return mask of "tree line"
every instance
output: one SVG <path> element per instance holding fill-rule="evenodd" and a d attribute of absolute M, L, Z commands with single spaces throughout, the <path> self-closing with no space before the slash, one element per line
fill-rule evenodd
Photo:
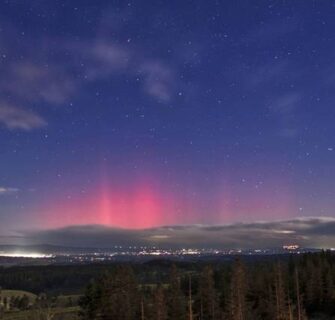
<path fill-rule="evenodd" d="M 329 251 L 316 254 L 306 254 L 299 257 L 292 257 L 269 262 L 245 263 L 240 258 L 231 264 L 218 264 L 213 263 L 203 266 L 202 270 L 179 268 L 174 264 L 171 268 L 168 278 L 161 282 L 149 284 L 141 283 L 130 265 L 121 265 L 106 273 L 101 277 L 90 282 L 83 297 L 80 302 L 81 309 L 80 316 L 83 320 L 103 319 L 107 320 L 131 320 L 135 319 L 148 320 L 256 320 L 306 320 L 317 314 L 330 317 L 335 315 L 335 262 L 334 255 Z"/>

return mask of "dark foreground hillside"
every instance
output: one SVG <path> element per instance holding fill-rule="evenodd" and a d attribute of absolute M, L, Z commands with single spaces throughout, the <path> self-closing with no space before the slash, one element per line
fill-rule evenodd
<path fill-rule="evenodd" d="M 232 262 L 209 261 L 205 262 L 189 262 L 153 261 L 141 264 L 106 264 L 71 266 L 19 267 L 0 269 L 0 284 L 2 288 L 0 295 L 0 319 L 54 319 L 58 320 L 91 319 L 130 320 L 135 319 L 158 320 L 222 319 L 227 320 L 294 320 L 317 319 L 335 319 L 335 256 L 330 252 L 323 252 L 286 257 L 282 256 L 254 260 L 241 257 Z"/>

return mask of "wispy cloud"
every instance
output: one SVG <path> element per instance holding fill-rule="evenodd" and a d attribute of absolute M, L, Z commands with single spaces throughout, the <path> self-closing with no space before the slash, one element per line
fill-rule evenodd
<path fill-rule="evenodd" d="M 6 73 L 7 73 L 7 77 L 0 82 L 0 84 L 2 91 L 21 100 L 34 102 L 41 101 L 53 104 L 59 104 L 64 102 L 75 91 L 75 82 L 67 72 L 63 71 L 61 66 L 57 65 L 43 65 L 34 63 L 28 60 L 27 61 L 13 63 L 8 66 Z"/>
<path fill-rule="evenodd" d="M 81 55 L 85 63 L 85 77 L 91 82 L 122 75 L 127 77 L 140 79 L 139 84 L 142 84 L 143 92 L 152 97 L 162 102 L 166 102 L 170 101 L 173 95 L 174 87 L 176 80 L 173 69 L 161 60 L 153 58 L 148 58 L 148 53 L 144 50 L 125 45 L 117 44 L 113 41 L 107 38 L 103 38 L 96 41 L 84 42 L 76 46 L 72 46 L 74 55 Z"/>
<path fill-rule="evenodd" d="M 31 47 L 23 41 L 20 48 L 9 46 L 6 41 L 6 53 L 2 58 L 3 60 L 0 69 L 2 76 L 0 79 L 0 124 L 11 130 L 21 130 L 28 131 L 47 126 L 47 122 L 38 110 L 37 106 L 42 104 L 46 106 L 63 104 L 72 96 L 76 89 L 76 82 L 68 71 L 60 64 L 53 61 L 46 62 L 48 59 L 42 48 L 34 47 L 34 52 L 31 51 Z M 24 52 L 24 58 L 16 58 L 15 51 Z M 16 32 L 12 30 L 11 33 L 15 38 Z"/>
<path fill-rule="evenodd" d="M 39 105 L 43 104 L 47 107 L 60 106 L 64 104 L 81 91 L 101 81 L 111 80 L 122 81 L 126 78 L 137 82 L 139 91 L 161 102 L 167 102 L 172 99 L 176 79 L 172 67 L 159 59 L 139 43 L 135 45 L 127 41 L 118 41 L 118 35 L 111 36 L 108 31 L 111 27 L 110 23 L 102 18 L 101 27 L 102 31 L 95 36 L 77 42 L 69 41 L 66 37 L 54 39 L 47 37 L 38 40 L 21 37 L 21 41 L 13 45 L 10 39 L 18 37 L 22 34 L 9 22 L 6 29 L 10 35 L 2 38 L 2 62 L 0 66 L 1 77 L 0 82 L 0 122 L 7 128 L 12 129 L 31 130 L 48 124 L 39 113 Z M 23 52 L 22 56 L 17 57 L 16 52 Z M 117 25 L 116 32 L 123 26 Z M 122 25 L 123 18 L 117 23 Z"/>
<path fill-rule="evenodd" d="M 296 92 L 291 92 L 278 97 L 273 99 L 273 100 L 270 104 L 270 108 L 275 115 L 279 117 L 280 127 L 279 134 L 285 137 L 294 137 L 299 132 L 296 125 L 295 114 L 302 101 L 302 97 L 300 93 Z"/>
<path fill-rule="evenodd" d="M 292 114 L 297 108 L 301 100 L 301 96 L 299 93 L 295 92 L 291 92 L 284 95 L 276 99 L 271 103 L 270 107 L 273 111 L 285 116 L 288 116 Z"/>
<path fill-rule="evenodd" d="M 101 63 L 110 68 L 114 69 L 125 68 L 128 66 L 131 54 L 128 50 L 119 45 L 114 44 L 111 42 L 98 42 L 93 48 L 93 53 L 96 58 L 101 61 Z"/>
<path fill-rule="evenodd" d="M 144 76 L 145 81 L 144 82 L 144 88 L 146 92 L 150 95 L 159 99 L 166 102 L 170 100 L 172 96 L 174 77 L 172 70 L 167 66 L 157 61 L 151 61 L 145 62 L 140 66 L 140 71 Z"/>
<path fill-rule="evenodd" d="M 75 56 L 81 56 L 85 63 L 85 69 L 84 67 L 85 77 L 90 81 L 94 81 L 122 74 L 126 73 L 132 58 L 132 52 L 125 47 L 107 39 L 97 39 L 99 40 L 86 41 L 72 47 L 72 51 Z"/>
<path fill-rule="evenodd" d="M 0 123 L 9 129 L 13 130 L 18 129 L 26 131 L 29 131 L 36 128 L 40 128 L 46 126 L 47 122 L 39 115 L 32 111 L 3 103 L 0 102 Z"/>
<path fill-rule="evenodd" d="M 300 132 L 298 124 L 296 120 L 296 116 L 301 110 L 302 105 L 304 101 L 304 97 L 301 92 L 293 87 L 287 88 L 290 83 L 296 82 L 298 78 L 302 77 L 301 71 L 290 65 L 288 60 L 284 59 L 277 61 L 272 59 L 260 65 L 254 66 L 246 70 L 238 68 L 240 75 L 243 74 L 245 90 L 250 94 L 255 96 L 259 103 L 268 109 L 270 117 L 276 122 L 276 134 L 283 137 L 290 138 L 297 136 Z"/>
<path fill-rule="evenodd" d="M 6 187 L 0 186 L 0 196 L 8 195 L 12 195 L 17 194 L 18 191 L 19 193 L 19 189 L 17 188 L 10 187 Z"/>
<path fill-rule="evenodd" d="M 281 247 L 283 245 L 291 243 L 296 243 L 302 246 L 320 248 L 335 247 L 335 218 L 301 218 L 292 220 L 269 222 L 261 222 L 215 226 L 205 225 L 170 226 L 139 230 L 121 229 L 98 225 L 74 226 L 58 229 L 50 230 L 25 232 L 24 235 L 29 243 L 46 243 L 62 245 L 101 247 L 111 247 L 115 245 L 156 245 L 164 247 L 180 247 L 184 246 L 193 247 L 247 248 Z"/>

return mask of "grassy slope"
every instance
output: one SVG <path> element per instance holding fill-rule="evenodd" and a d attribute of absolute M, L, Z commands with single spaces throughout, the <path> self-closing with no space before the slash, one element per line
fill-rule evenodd
<path fill-rule="evenodd" d="M 79 307 L 71 307 L 67 308 L 52 308 L 50 313 L 54 315 L 53 319 L 56 320 L 60 318 L 63 320 L 77 320 L 78 318 Z M 28 311 L 23 311 L 11 312 L 5 313 L 2 319 L 5 320 L 33 320 L 37 319 L 37 311 L 33 310 L 26 310 Z"/>
<path fill-rule="evenodd" d="M 36 300 L 37 296 L 34 294 L 30 292 L 18 290 L 1 290 L 1 292 L 0 294 L 2 298 L 15 297 L 21 297 L 25 295 L 28 296 L 29 300 L 32 302 L 34 302 Z"/>
<path fill-rule="evenodd" d="M 51 313 L 55 315 L 53 319 L 56 320 L 60 318 L 63 320 L 77 320 L 78 318 L 79 307 L 75 306 L 73 307 L 68 307 L 69 298 L 71 297 L 72 301 L 75 305 L 77 304 L 80 297 L 79 295 L 62 295 L 57 297 L 56 304 L 58 306 L 51 309 Z M 16 311 L 6 312 L 1 319 L 6 320 L 36 320 L 36 310 L 27 310 L 25 311 Z M 14 297 L 26 295 L 32 303 L 36 300 L 37 296 L 34 294 L 29 292 L 17 290 L 1 290 L 1 297 Z"/>

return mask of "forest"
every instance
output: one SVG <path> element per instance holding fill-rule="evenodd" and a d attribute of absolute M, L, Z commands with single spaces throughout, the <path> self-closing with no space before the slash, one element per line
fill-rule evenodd
<path fill-rule="evenodd" d="M 29 304 L 26 296 L 24 301 L 16 300 L 16 304 L 10 315 L 24 313 L 31 315 L 32 310 L 48 308 L 49 313 L 58 310 L 51 318 L 56 319 L 76 319 L 91 320 L 95 319 L 126 320 L 138 319 L 155 320 L 222 320 L 284 320 L 335 319 L 335 257 L 329 250 L 319 253 L 275 257 L 254 260 L 236 256 L 232 261 L 198 261 L 188 262 L 156 260 L 141 264 L 122 263 L 74 266 L 22 267 L 0 269 L 0 285 L 5 289 L 26 290 L 37 295 L 36 302 Z M 61 313 L 56 300 L 63 296 L 63 307 L 69 311 L 67 315 Z M 48 319 L 51 314 L 40 312 L 39 320 Z M 8 312 L 2 312 L 3 319 L 25 319 L 23 318 L 8 318 Z"/>

